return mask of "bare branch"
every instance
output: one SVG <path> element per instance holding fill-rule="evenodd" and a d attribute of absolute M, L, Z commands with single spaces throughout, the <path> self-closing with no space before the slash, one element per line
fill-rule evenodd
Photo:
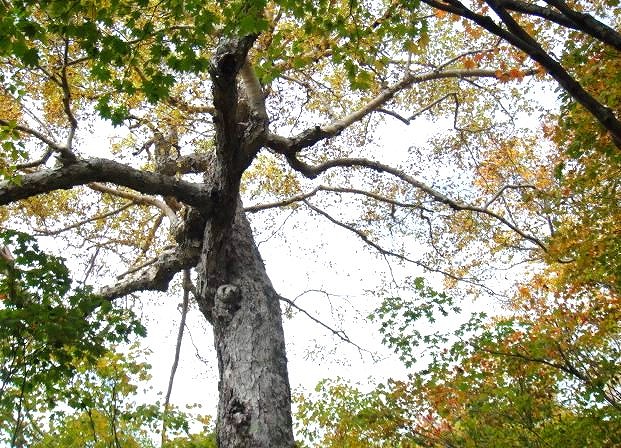
<path fill-rule="evenodd" d="M 319 191 L 319 186 L 309 192 L 290 197 L 281 201 L 274 202 L 265 204 L 259 204 L 251 206 L 244 207 L 244 212 L 249 213 L 253 213 L 274 208 L 278 208 L 287 206 L 295 203 L 300 202 L 313 196 Z"/>
<path fill-rule="evenodd" d="M 48 149 L 43 155 L 40 159 L 34 161 L 16 165 L 16 170 L 27 170 L 39 166 L 43 165 L 47 162 L 54 152 L 53 149 Z"/>
<path fill-rule="evenodd" d="M 153 223 L 148 230 L 148 231 L 142 240 L 142 246 L 140 255 L 138 255 L 136 261 L 142 258 L 146 255 L 152 244 L 154 240 L 158 230 L 160 228 L 164 218 L 164 214 L 160 213 L 156 218 Z"/>
<path fill-rule="evenodd" d="M 56 230 L 35 229 L 36 232 L 42 235 L 50 236 L 54 236 L 59 234 L 82 226 L 88 223 L 100 220 L 102 220 L 119 213 L 128 208 L 134 205 L 134 202 L 129 202 L 120 207 L 105 213 L 98 214 L 80 221 L 74 223 Z"/>
<path fill-rule="evenodd" d="M 413 120 L 417 118 L 425 112 L 431 109 L 446 99 L 446 98 L 453 97 L 455 101 L 457 109 L 459 104 L 457 98 L 457 92 L 449 92 L 440 98 L 428 104 L 415 112 L 410 116 L 406 118 L 392 111 L 387 110 L 382 108 L 376 110 L 376 112 L 380 112 L 392 116 L 397 119 L 403 122 L 404 124 L 409 125 Z M 457 112 L 455 112 L 454 121 L 454 126 L 456 126 L 457 118 Z"/>
<path fill-rule="evenodd" d="M 439 65 L 435 67 L 436 71 L 444 68 L 467 56 L 477 55 L 478 54 L 492 52 L 494 51 L 494 48 L 487 48 L 485 49 L 469 50 L 452 57 Z M 500 41 L 499 38 L 497 43 L 496 41 L 496 47 Z"/>
<path fill-rule="evenodd" d="M 393 111 L 383 108 L 379 108 L 375 110 L 377 111 L 376 112 L 385 114 L 393 117 L 404 123 L 405 125 L 409 125 L 410 123 L 409 119 L 408 119 Z"/>
<path fill-rule="evenodd" d="M 296 153 L 305 148 L 313 145 L 321 140 L 331 138 L 338 135 L 345 129 L 371 113 L 378 110 L 398 93 L 416 84 L 432 80 L 452 78 L 479 78 L 483 77 L 492 78 L 498 78 L 498 73 L 492 70 L 476 69 L 449 69 L 441 71 L 433 71 L 421 74 L 408 74 L 400 81 L 392 86 L 385 88 L 382 92 L 359 109 L 340 119 L 329 124 L 308 129 L 297 135 L 289 138 L 269 133 L 267 137 L 266 146 L 275 151 L 290 157 L 294 157 Z M 535 74 L 529 71 L 525 74 Z"/>
<path fill-rule="evenodd" d="M 453 280 L 474 284 L 487 290 L 493 293 L 491 290 L 483 285 L 476 283 L 472 280 L 463 277 L 459 277 L 449 272 L 436 268 L 434 268 L 418 260 L 412 259 L 406 256 L 386 249 L 371 240 L 366 233 L 358 229 L 351 225 L 341 222 L 323 210 L 316 207 L 305 200 L 304 202 L 307 207 L 327 219 L 334 224 L 347 230 L 355 234 L 366 244 L 374 249 L 382 255 L 393 257 L 402 261 L 414 264 L 421 267 L 427 271 L 439 273 Z"/>
<path fill-rule="evenodd" d="M 532 189 L 537 190 L 537 187 L 531 184 L 508 184 L 502 186 L 485 204 L 482 208 L 487 209 L 494 202 L 508 189 Z"/>
<path fill-rule="evenodd" d="M 547 251 L 547 246 L 535 236 L 527 234 L 505 218 L 498 214 L 486 208 L 468 204 L 450 198 L 437 190 L 397 169 L 380 163 L 361 158 L 345 158 L 341 159 L 334 159 L 314 167 L 295 159 L 296 164 L 295 168 L 311 179 L 326 171 L 333 168 L 341 168 L 362 167 L 389 174 L 394 176 L 425 193 L 435 201 L 442 203 L 457 211 L 471 211 L 489 216 L 500 222 L 523 238 L 533 243 L 545 251 Z"/>
<path fill-rule="evenodd" d="M 0 126 L 8 127 L 14 129 L 19 132 L 25 134 L 32 136 L 38 139 L 54 150 L 58 152 L 65 150 L 63 146 L 58 144 L 42 133 L 34 129 L 21 125 L 12 126 L 10 122 L 0 118 Z"/>
<path fill-rule="evenodd" d="M 179 362 L 181 347 L 184 331 L 186 319 L 189 307 L 189 294 L 192 287 L 190 277 L 190 271 L 186 268 L 183 273 L 183 297 L 181 307 L 181 319 L 178 332 L 173 363 L 171 369 L 167 391 L 165 396 L 164 407 L 164 413 L 167 414 L 169 410 L 170 400 L 175 376 Z M 166 440 L 166 425 L 167 421 L 166 414 L 162 420 L 162 428 L 161 441 L 163 447 Z"/>
<path fill-rule="evenodd" d="M 176 226 L 178 223 L 178 219 L 175 212 L 163 201 L 157 199 L 150 196 L 122 190 L 109 187 L 99 183 L 91 183 L 87 185 L 90 189 L 122 198 L 130 200 L 135 204 L 150 205 L 159 208 L 169 219 L 172 226 Z"/>
<path fill-rule="evenodd" d="M 276 202 L 245 207 L 244 211 L 248 213 L 254 213 L 268 209 L 284 207 L 291 204 L 303 201 L 312 197 L 320 191 L 340 193 L 348 193 L 362 195 L 369 197 L 381 202 L 404 208 L 415 208 L 430 211 L 418 204 L 406 203 L 388 198 L 379 194 L 363 190 L 352 188 L 335 187 L 320 185 L 309 192 L 298 195 Z"/>
<path fill-rule="evenodd" d="M 73 141 L 78 124 L 71 108 L 71 103 L 72 99 L 67 72 L 69 45 L 69 41 L 67 38 L 65 41 L 63 59 L 63 65 L 61 73 L 61 84 L 63 92 L 63 106 L 66 117 L 67 116 L 70 126 L 69 132 L 66 143 L 64 147 L 64 151 L 61 152 L 61 156 L 64 163 L 70 163 L 78 160 L 72 150 Z"/>
<path fill-rule="evenodd" d="M 116 276 L 117 280 L 120 280 L 127 276 L 138 272 L 146 268 L 155 264 L 160 260 L 159 256 L 152 258 L 147 260 L 139 264 L 135 264 L 126 271 Z M 167 253 L 174 249 L 177 246 L 173 245 L 169 245 L 162 248 L 163 251 Z"/>
<path fill-rule="evenodd" d="M 284 302 L 304 314 L 314 322 L 318 324 L 323 327 L 329 331 L 335 336 L 345 342 L 352 345 L 362 352 L 371 353 L 369 350 L 363 348 L 359 345 L 353 342 L 347 335 L 343 330 L 337 330 L 331 327 L 312 315 L 308 312 L 299 306 L 293 301 L 289 299 L 279 296 L 279 300 Z"/>

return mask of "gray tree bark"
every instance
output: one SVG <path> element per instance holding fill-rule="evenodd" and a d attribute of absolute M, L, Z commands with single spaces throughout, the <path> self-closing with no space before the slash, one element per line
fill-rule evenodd
<path fill-rule="evenodd" d="M 224 236 L 224 242 L 218 249 L 204 245 L 201 261 L 198 267 L 200 278 L 198 288 L 201 310 L 212 324 L 219 369 L 219 400 L 217 426 L 218 447 L 226 448 L 266 448 L 293 447 L 290 388 L 288 380 L 286 352 L 279 299 L 267 275 L 248 222 L 239 207 L 231 227 L 218 235 L 212 234 L 213 226 L 207 224 L 205 243 L 212 242 Z"/>
<path fill-rule="evenodd" d="M 243 213 L 239 196 L 241 177 L 263 144 L 268 122 L 264 111 L 249 109 L 241 112 L 238 91 L 238 74 L 246 62 L 246 56 L 254 40 L 253 35 L 242 38 L 226 38 L 222 40 L 212 60 L 210 71 L 213 87 L 216 146 L 211 164 L 205 176 L 205 183 L 211 194 L 211 213 L 202 212 L 205 220 L 200 259 L 197 269 L 199 277 L 197 293 L 200 308 L 213 327 L 220 376 L 217 433 L 218 446 L 222 448 L 293 448 L 290 388 L 288 378 L 284 337 L 279 299 L 269 279 L 254 240 L 250 226 Z"/>

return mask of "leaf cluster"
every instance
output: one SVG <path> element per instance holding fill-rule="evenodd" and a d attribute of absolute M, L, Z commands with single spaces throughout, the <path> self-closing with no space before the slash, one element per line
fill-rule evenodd
<path fill-rule="evenodd" d="M 39 406 L 54 407 L 55 403 L 66 398 L 67 391 L 65 387 L 81 364 L 92 365 L 108 350 L 111 344 L 126 342 L 135 334 L 144 335 L 145 330 L 141 323 L 129 310 L 113 307 L 110 302 L 97 298 L 88 287 L 73 287 L 69 272 L 62 259 L 46 254 L 40 250 L 35 240 L 26 234 L 5 229 L 0 236 L 5 245 L 11 248 L 15 261 L 0 260 L 0 264 L 3 274 L 0 284 L 0 292 L 2 299 L 0 311 L 0 363 L 1 381 L 0 409 L 3 424 L 0 433 L 4 440 L 14 438 L 19 431 L 27 408 L 35 409 Z"/>

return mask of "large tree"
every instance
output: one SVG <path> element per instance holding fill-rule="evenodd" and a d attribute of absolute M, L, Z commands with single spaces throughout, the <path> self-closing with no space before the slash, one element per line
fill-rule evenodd
<path fill-rule="evenodd" d="M 270 283 L 253 237 L 247 214 L 294 205 L 353 233 L 382 257 L 422 266 L 451 280 L 479 286 L 484 268 L 480 254 L 469 252 L 477 235 L 484 235 L 488 255 L 541 259 L 547 251 L 551 217 L 544 173 L 551 163 L 535 138 L 514 127 L 515 106 L 508 105 L 513 83 L 545 70 L 598 120 L 613 141 L 620 141 L 619 121 L 606 103 L 586 91 L 552 56 L 557 41 L 548 25 L 583 32 L 586 38 L 618 50 L 618 33 L 595 18 L 612 15 L 601 9 L 590 15 L 580 2 L 547 1 L 548 7 L 517 1 L 475 1 L 469 9 L 459 1 L 151 1 L 146 0 L 0 2 L 1 130 L 3 152 L 0 202 L 7 225 L 29 225 L 46 234 L 68 234 L 70 243 L 88 248 L 86 278 L 96 272 L 119 274 L 119 281 L 98 291 L 109 301 L 145 290 L 166 290 L 177 272 L 195 270 L 194 298 L 213 329 L 220 373 L 217 436 L 220 447 L 293 447 L 288 376 L 279 296 Z M 386 150 L 368 143 L 383 117 L 409 123 L 427 113 L 450 120 L 424 157 L 418 152 L 390 156 Z M 424 235 L 431 242 L 429 255 L 381 240 L 389 233 Z M 89 138 L 93 126 L 102 126 L 100 117 L 112 121 L 123 138 L 108 149 Z M 354 220 L 330 203 L 334 194 L 360 207 L 361 216 Z M 263 198 L 263 203 L 244 207 L 241 192 Z M 542 42 L 534 41 L 525 28 L 541 33 Z M 454 164 L 450 173 L 438 168 L 441 163 Z M 517 12 L 527 17 L 519 23 L 510 15 Z M 484 3 L 497 15 L 487 15 Z"/>

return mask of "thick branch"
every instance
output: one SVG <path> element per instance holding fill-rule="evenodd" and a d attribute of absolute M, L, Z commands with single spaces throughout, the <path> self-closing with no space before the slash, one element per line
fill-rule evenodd
<path fill-rule="evenodd" d="M 214 107 L 214 122 L 216 133 L 216 156 L 223 169 L 232 174 L 227 181 L 232 181 L 231 185 L 224 185 L 220 187 L 234 198 L 237 193 L 237 179 L 250 163 L 254 155 L 253 150 L 258 151 L 259 147 L 255 148 L 242 148 L 249 140 L 239 122 L 238 118 L 238 99 L 237 76 L 242 68 L 246 63 L 246 55 L 257 36 L 247 36 L 242 38 L 230 37 L 222 39 L 212 60 L 209 72 L 212 80 L 212 87 Z"/>
<path fill-rule="evenodd" d="M 5 205 L 19 200 L 60 189 L 69 189 L 76 186 L 94 182 L 107 182 L 131 188 L 145 194 L 157 194 L 174 196 L 179 200 L 200 209 L 204 212 L 209 212 L 211 206 L 210 191 L 205 185 L 187 182 L 174 177 L 155 173 L 142 171 L 108 159 L 94 158 L 93 159 L 81 160 L 69 165 L 56 169 L 43 170 L 30 174 L 26 174 L 19 177 L 19 182 L 7 181 L 0 182 L 0 205 Z"/>
<path fill-rule="evenodd" d="M 177 158 L 165 161 L 160 166 L 158 172 L 168 175 L 183 174 L 194 174 L 206 172 L 213 163 L 213 153 L 208 153 L 206 154 L 197 154 L 181 156 Z"/>
<path fill-rule="evenodd" d="M 610 108 L 601 103 L 590 94 L 566 71 L 564 67 L 545 51 L 538 42 L 527 33 L 511 16 L 507 11 L 504 0 L 485 0 L 488 5 L 498 16 L 508 29 L 500 27 L 491 16 L 478 14 L 466 7 L 459 0 L 421 0 L 425 3 L 434 8 L 455 14 L 470 20 L 491 33 L 505 40 L 515 47 L 521 50 L 547 70 L 550 75 L 579 103 L 589 111 L 600 123 L 606 129 L 611 133 L 617 147 L 621 149 L 621 123 Z"/>
<path fill-rule="evenodd" d="M 260 83 L 248 58 L 246 60 L 240 70 L 240 77 L 243 84 L 244 92 L 250 111 L 260 119 L 265 120 L 268 118 L 265 105 L 265 97 Z"/>
<path fill-rule="evenodd" d="M 564 15 L 553 9 L 526 2 L 521 0 L 505 0 L 504 5 L 508 10 L 539 17 L 558 24 L 564 27 L 573 29 L 580 30 L 574 22 Z"/>
<path fill-rule="evenodd" d="M 558 9 L 561 13 L 575 24 L 575 29 L 583 32 L 621 51 L 621 34 L 614 29 L 599 21 L 589 14 L 580 12 L 570 8 L 564 0 L 544 0 L 549 4 Z M 514 1 L 510 1 L 508 7 L 508 9 L 513 2 Z"/>
<path fill-rule="evenodd" d="M 102 288 L 97 294 L 106 299 L 111 300 L 125 296 L 132 293 L 147 290 L 153 290 L 166 291 L 170 282 L 177 273 L 185 269 L 189 269 L 195 266 L 198 262 L 200 254 L 200 248 L 189 247 L 181 251 L 161 254 L 158 260 L 145 269 L 140 271 L 137 275 L 131 275 L 125 280 L 116 284 Z"/>
<path fill-rule="evenodd" d="M 214 113 L 214 109 L 212 106 L 208 106 L 202 105 L 200 106 L 189 104 L 181 99 L 176 97 L 171 96 L 167 100 L 168 104 L 182 111 L 193 114 L 204 113 L 212 115 Z"/>

